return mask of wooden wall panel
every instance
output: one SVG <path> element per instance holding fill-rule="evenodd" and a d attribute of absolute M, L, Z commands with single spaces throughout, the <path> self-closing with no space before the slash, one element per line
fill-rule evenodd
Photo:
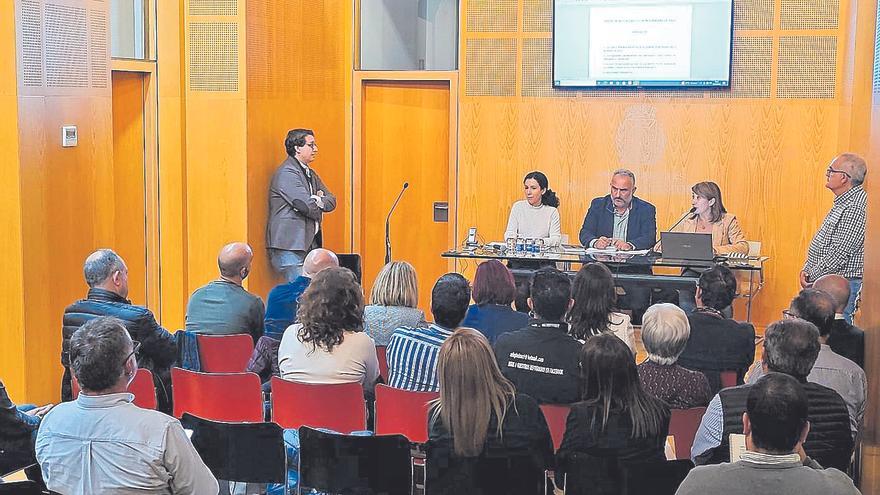
<path fill-rule="evenodd" d="M 4 275 L 0 281 L 0 314 L 4 315 L 4 329 L 0 333 L 0 377 L 14 401 L 19 402 L 26 398 L 27 379 L 25 365 L 25 331 L 24 322 L 25 314 L 23 288 L 24 276 L 22 245 L 22 230 L 19 150 L 18 107 L 17 102 L 15 8 L 13 2 L 0 2 L 0 174 L 7 186 L 0 198 L 0 230 L 3 234 L 0 238 L 0 250 L 4 257 Z"/>
<path fill-rule="evenodd" d="M 254 266 L 249 281 L 249 289 L 265 299 L 270 289 L 280 281 L 270 266 L 265 247 L 265 230 L 268 213 L 268 187 L 273 173 L 285 158 L 284 138 L 290 128 L 311 128 L 315 133 L 320 152 L 312 165 L 338 199 L 337 210 L 325 215 L 323 225 L 325 246 L 338 252 L 346 252 L 344 231 L 349 204 L 344 171 L 350 156 L 347 145 L 350 110 L 346 103 L 350 90 L 351 73 L 352 3 L 328 0 L 249 0 L 247 9 L 247 238 L 255 252 Z"/>
<path fill-rule="evenodd" d="M 550 25 L 544 20 L 553 2 L 519 1 L 516 8 L 503 4 L 469 0 L 462 2 L 461 85 L 460 102 L 458 239 L 468 226 L 477 226 L 486 241 L 501 238 L 511 204 L 522 197 L 521 181 L 526 171 L 543 170 L 561 199 L 562 229 L 574 243 L 591 198 L 607 194 L 610 171 L 623 166 L 637 174 L 637 195 L 657 205 L 659 228 L 672 224 L 690 205 L 690 185 L 708 179 L 720 184 L 728 210 L 737 215 L 749 239 L 763 241 L 763 254 L 769 255 L 766 286 L 755 302 L 753 318 L 760 326 L 774 321 L 798 289 L 797 277 L 810 240 L 834 198 L 824 187 L 823 170 L 835 155 L 853 147 L 848 122 L 864 114 L 854 108 L 847 66 L 842 63 L 854 54 L 850 23 L 836 20 L 851 13 L 849 1 L 840 2 L 840 8 L 816 10 L 816 20 L 797 27 L 798 31 L 780 31 L 777 24 L 753 21 L 774 8 L 774 2 L 736 2 L 739 15 L 734 46 L 734 86 L 730 91 L 606 90 L 559 91 L 550 87 L 549 69 Z M 482 46 L 515 46 L 515 52 L 498 59 L 480 51 Z M 483 22 L 487 9 L 495 9 L 499 18 L 507 19 L 504 30 Z M 468 91 L 467 88 L 515 88 L 513 96 L 494 96 L 505 93 Z M 497 187 L 486 188 L 484 179 L 486 170 L 492 170 Z M 820 74 L 805 85 L 797 74 Z M 510 58 L 517 60 L 514 74 L 507 67 Z M 512 11 L 518 18 L 517 23 L 508 21 Z M 791 16 L 796 5 L 785 3 Z M 868 62 L 857 58 L 856 68 Z"/>

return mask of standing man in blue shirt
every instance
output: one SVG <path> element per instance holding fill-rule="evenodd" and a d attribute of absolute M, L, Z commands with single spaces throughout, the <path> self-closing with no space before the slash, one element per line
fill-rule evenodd
<path fill-rule="evenodd" d="M 618 169 L 611 175 L 611 194 L 597 198 L 592 201 L 579 234 L 579 240 L 584 247 L 602 249 L 613 247 L 620 251 L 652 249 L 656 241 L 656 208 L 651 204 L 634 196 L 637 187 L 634 173 L 626 169 Z M 650 304 L 651 289 L 647 287 L 628 286 L 625 294 L 618 302 L 621 306 L 632 310 L 633 323 L 640 324 L 642 315 Z M 651 268 L 647 266 L 621 266 L 611 270 L 617 273 L 651 273 Z"/>

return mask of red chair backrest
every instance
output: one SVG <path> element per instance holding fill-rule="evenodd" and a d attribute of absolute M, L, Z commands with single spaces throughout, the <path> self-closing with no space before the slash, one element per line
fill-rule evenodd
<path fill-rule="evenodd" d="M 729 370 L 725 371 L 720 371 L 720 383 L 722 388 L 725 388 L 737 386 L 737 371 L 733 370 Z"/>
<path fill-rule="evenodd" d="M 669 427 L 669 434 L 674 437 L 676 459 L 690 459 L 691 448 L 696 434 L 707 407 L 698 407 L 687 409 L 672 409 Z"/>
<path fill-rule="evenodd" d="M 428 439 L 428 424 L 429 401 L 439 397 L 439 392 L 417 392 L 398 389 L 378 383 L 375 390 L 375 434 L 401 434 L 405 436 L 413 443 L 425 443 Z"/>
<path fill-rule="evenodd" d="M 358 382 L 338 384 L 308 384 L 285 380 L 273 376 L 271 380 L 272 395 L 272 421 L 284 428 L 298 428 L 305 425 L 314 428 L 326 428 L 343 434 L 366 429 L 366 411 L 362 385 Z"/>
<path fill-rule="evenodd" d="M 380 375 L 385 383 L 388 383 L 388 373 L 387 350 L 387 346 L 377 346 L 376 349 Z"/>
<path fill-rule="evenodd" d="M 542 404 L 540 407 L 543 413 L 549 428 L 551 436 L 553 442 L 554 450 L 558 450 L 561 444 L 566 428 L 567 418 L 570 412 L 571 406 L 566 404 Z"/>
<path fill-rule="evenodd" d="M 142 408 L 149 409 L 156 409 L 157 405 L 155 386 L 152 373 L 147 369 L 143 368 L 139 368 L 134 378 L 128 388 L 128 391 L 134 395 L 134 404 Z M 73 375 L 71 381 L 73 397 L 76 398 L 80 392 L 80 388 L 76 377 Z"/>
<path fill-rule="evenodd" d="M 218 335 L 207 335 L 197 334 L 201 371 L 209 373 L 237 373 L 244 372 L 254 349 L 254 343 L 252 337 L 246 334 Z"/>
<path fill-rule="evenodd" d="M 173 401 L 173 413 L 176 418 L 181 418 L 184 412 L 188 412 L 199 417 L 216 421 L 239 422 L 262 422 L 264 418 L 262 391 L 259 376 L 253 373 L 205 373 L 190 371 L 175 367 L 172 371 Z"/>

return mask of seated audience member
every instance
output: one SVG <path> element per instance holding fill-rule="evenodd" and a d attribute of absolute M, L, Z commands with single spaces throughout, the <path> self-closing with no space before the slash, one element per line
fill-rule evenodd
<path fill-rule="evenodd" d="M 374 341 L 377 346 L 388 344 L 392 334 L 398 327 L 415 327 L 421 325 L 425 319 L 423 311 L 417 308 L 418 304 L 418 286 L 416 273 L 412 265 L 405 261 L 392 261 L 382 268 L 374 282 L 370 295 L 370 304 L 364 308 L 364 330 Z"/>
<path fill-rule="evenodd" d="M 284 330 L 295 322 L 299 298 L 308 286 L 313 276 L 325 269 L 339 266 L 337 256 L 331 251 L 319 248 L 311 251 L 306 255 L 301 274 L 292 282 L 278 285 L 270 291 L 266 313 L 265 326 L 266 334 L 258 340 L 247 366 L 246 371 L 260 375 L 262 381 L 266 382 L 273 376 L 281 376 L 278 367 L 278 349 Z"/>
<path fill-rule="evenodd" d="M 440 385 L 440 397 L 432 403 L 429 419 L 428 463 L 427 469 L 433 471 L 428 477 L 436 480 L 431 486 L 431 493 L 474 493 L 475 468 L 480 457 L 505 450 L 531 456 L 535 466 L 540 471 L 553 465 L 553 446 L 548 427 L 539 406 L 531 397 L 516 392 L 513 385 L 501 374 L 489 344 L 483 335 L 473 329 L 459 328 L 442 344 L 438 357 L 437 373 Z"/>
<path fill-rule="evenodd" d="M 579 356 L 582 376 L 582 401 L 573 405 L 567 419 L 566 429 L 557 457 L 557 482 L 562 479 L 561 475 L 575 471 L 580 463 L 574 459 L 594 459 L 597 464 L 603 461 L 616 461 L 621 464 L 665 460 L 665 445 L 671 413 L 668 406 L 642 389 L 634 361 L 630 351 L 622 341 L 611 335 L 606 334 L 591 338 L 584 344 Z M 603 480 L 597 485 L 605 488 L 595 493 L 620 493 L 615 489 L 613 480 Z"/>
<path fill-rule="evenodd" d="M 796 379 L 781 373 L 769 373 L 749 388 L 746 401 L 745 412 L 741 419 L 747 449 L 740 461 L 712 466 L 700 466 L 691 471 L 679 487 L 676 495 L 723 493 L 727 495 L 751 495 L 761 493 L 770 493 L 782 495 L 827 495 L 860 494 L 846 474 L 834 468 L 825 469 L 804 453 L 804 443 L 812 426 L 808 419 L 808 397 Z"/>
<path fill-rule="evenodd" d="M 415 391 L 438 391 L 439 385 L 436 373 L 437 357 L 440 347 L 464 318 L 470 298 L 471 291 L 467 280 L 458 273 L 447 273 L 439 278 L 432 289 L 431 302 L 431 311 L 435 322 L 425 327 L 399 327 L 391 336 L 386 352 L 389 374 L 388 384 L 396 388 Z"/>
<path fill-rule="evenodd" d="M 864 371 L 853 362 L 833 351 L 827 343 L 834 320 L 834 301 L 827 293 L 814 289 L 804 289 L 791 301 L 790 309 L 784 312 L 785 318 L 800 318 L 815 324 L 819 331 L 819 340 L 821 347 L 815 362 L 807 377 L 807 381 L 825 386 L 837 392 L 847 404 L 853 438 L 857 436 L 866 407 L 867 384 Z M 760 360 L 753 368 L 749 377 L 749 383 L 754 383 L 764 374 Z"/>
<path fill-rule="evenodd" d="M 571 335 L 582 342 L 593 336 L 608 332 L 613 334 L 625 342 L 635 356 L 634 333 L 630 318 L 627 314 L 614 311 L 617 298 L 613 276 L 608 268 L 602 263 L 588 263 L 583 265 L 575 277 L 572 286 L 572 297 L 574 301 L 572 306 L 568 313 L 569 331 Z"/>
<path fill-rule="evenodd" d="M 5 474 L 36 463 L 34 451 L 34 439 L 42 417 L 52 408 L 52 404 L 37 408 L 31 407 L 16 407 L 9 397 L 2 381 L 0 381 L 0 475 Z"/>
<path fill-rule="evenodd" d="M 497 260 L 490 260 L 480 264 L 477 268 L 473 285 L 473 296 L 474 304 L 469 307 L 462 326 L 479 330 L 493 345 L 498 336 L 506 332 L 523 328 L 528 324 L 528 315 L 513 310 L 511 305 L 516 294 L 516 289 L 513 276 L 509 269 Z"/>
<path fill-rule="evenodd" d="M 849 466 L 853 447 L 848 410 L 844 401 L 837 392 L 827 387 L 807 381 L 807 376 L 812 368 L 820 349 L 818 329 L 813 324 L 801 319 L 785 319 L 772 324 L 766 329 L 763 350 L 763 372 L 779 372 L 792 376 L 802 384 L 807 396 L 809 411 L 810 431 L 804 444 L 804 451 L 823 466 L 845 470 Z M 716 464 L 729 461 L 729 434 L 734 433 L 743 434 L 741 417 L 746 408 L 746 400 L 752 385 L 747 384 L 721 390 L 711 401 L 703 417 L 692 446 L 691 456 L 696 464 Z"/>
<path fill-rule="evenodd" d="M 372 391 L 379 374 L 378 361 L 373 340 L 363 332 L 363 296 L 355 275 L 347 268 L 328 268 L 315 275 L 300 299 L 297 322 L 286 330 L 279 347 L 279 366 L 282 378 L 304 383 L 329 384 L 360 382 L 367 392 Z"/>
<path fill-rule="evenodd" d="M 36 455 L 47 487 L 54 492 L 86 494 L 112 493 L 197 494 L 213 495 L 218 493 L 218 482 L 202 461 L 177 419 L 157 411 L 140 408 L 132 403 L 134 398 L 127 390 L 138 369 L 136 355 L 142 345 L 131 340 L 121 320 L 111 317 L 101 317 L 89 321 L 70 337 L 70 365 L 82 389 L 76 401 L 59 404 L 44 417 L 36 437 Z"/>
<path fill-rule="evenodd" d="M 648 358 L 637 367 L 639 376 L 643 389 L 648 393 L 666 402 L 671 408 L 682 409 L 706 406 L 711 398 L 708 380 L 701 372 L 686 369 L 676 364 L 678 357 L 686 345 L 690 332 L 687 316 L 682 309 L 672 304 L 665 303 L 652 305 L 644 314 L 641 335 Z"/>
<path fill-rule="evenodd" d="M 299 298 L 308 286 L 312 278 L 321 271 L 327 268 L 339 266 L 339 261 L 335 253 L 327 249 L 319 248 L 310 251 L 303 261 L 302 274 L 298 276 L 291 282 L 280 284 L 273 288 L 268 295 L 265 319 L 265 328 L 266 336 L 280 340 L 286 328 L 293 324 L 296 319 Z"/>
<path fill-rule="evenodd" d="M 171 413 L 171 386 L 170 369 L 177 360 L 177 346 L 175 337 L 159 325 L 151 311 L 143 307 L 134 305 L 127 298 L 129 290 L 127 267 L 123 259 L 110 249 L 99 249 L 87 258 L 84 265 L 84 275 L 89 288 L 87 298 L 75 302 L 66 308 L 63 317 L 63 332 L 61 362 L 65 369 L 61 388 L 63 401 L 73 400 L 68 350 L 70 338 L 76 330 L 88 321 L 101 316 L 112 316 L 121 319 L 132 340 L 140 342 L 139 366 L 150 370 L 154 376 L 159 411 Z"/>
<path fill-rule="evenodd" d="M 571 281 L 567 275 L 554 268 L 541 268 L 534 273 L 531 283 L 529 304 L 534 314 L 527 327 L 521 330 L 505 333 L 498 337 L 495 346 L 496 358 L 503 375 L 515 385 L 517 392 L 529 395 L 540 403 L 555 403 L 566 404 L 575 402 L 579 399 L 578 386 L 578 353 L 582 344 L 568 333 L 568 325 L 563 320 L 571 304 Z"/>
<path fill-rule="evenodd" d="M 194 291 L 187 304 L 185 330 L 197 333 L 214 335 L 247 334 L 252 336 L 255 343 L 263 335 L 264 325 L 264 306 L 260 297 L 249 293 L 243 288 L 242 283 L 249 274 L 254 251 L 246 244 L 239 241 L 223 247 L 218 256 L 220 278 Z"/>
<path fill-rule="evenodd" d="M 712 393 L 716 393 L 721 388 L 720 375 L 722 371 L 732 370 L 737 372 L 737 383 L 741 384 L 748 369 L 754 361 L 755 341 L 755 330 L 751 324 L 738 322 L 725 316 L 721 311 L 730 305 L 736 293 L 736 279 L 728 268 L 720 265 L 716 265 L 701 274 L 696 291 L 696 309 L 688 315 L 690 326 L 690 336 L 684 350 L 678 360 L 678 364 L 686 368 L 704 373 L 709 381 Z"/>
<path fill-rule="evenodd" d="M 835 303 L 835 311 L 834 320 L 827 343 L 834 352 L 854 362 L 864 370 L 864 331 L 848 322 L 844 317 L 844 311 L 850 298 L 850 282 L 845 278 L 836 274 L 827 274 L 814 281 L 813 288 L 825 292 L 831 296 Z"/>

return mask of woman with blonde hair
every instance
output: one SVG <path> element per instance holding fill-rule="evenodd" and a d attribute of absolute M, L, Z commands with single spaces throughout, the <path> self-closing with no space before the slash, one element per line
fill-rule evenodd
<path fill-rule="evenodd" d="M 468 328 L 458 328 L 442 345 L 439 352 L 437 368 L 440 390 L 440 397 L 432 402 L 429 418 L 428 466 L 429 493 L 471 493 L 480 483 L 475 471 L 480 459 L 490 453 L 506 451 L 512 455 L 530 457 L 534 468 L 539 471 L 552 466 L 553 448 L 549 430 L 543 415 L 535 400 L 526 395 L 516 393 L 514 385 L 502 375 L 487 339 L 478 331 Z M 493 480 L 497 485 L 505 480 Z"/>
<path fill-rule="evenodd" d="M 376 345 L 387 345 L 394 330 L 400 327 L 412 327 L 422 325 L 425 320 L 423 311 L 417 308 L 418 302 L 418 287 L 416 273 L 412 265 L 405 261 L 392 261 L 384 266 L 374 282 L 370 295 L 370 304 L 364 307 L 364 332 L 373 338 Z"/>

